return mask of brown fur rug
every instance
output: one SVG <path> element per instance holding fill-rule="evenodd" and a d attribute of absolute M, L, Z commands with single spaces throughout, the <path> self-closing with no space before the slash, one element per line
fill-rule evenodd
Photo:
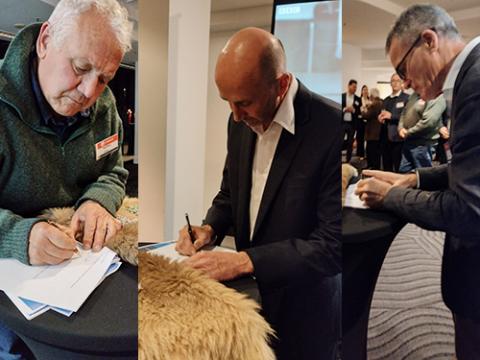
<path fill-rule="evenodd" d="M 344 205 L 345 201 L 346 191 L 350 181 L 352 177 L 358 176 L 358 171 L 352 165 L 344 163 L 341 168 L 342 174 L 342 206 Z"/>
<path fill-rule="evenodd" d="M 138 198 L 130 198 L 126 197 L 121 207 L 117 213 L 117 217 L 123 222 L 123 228 L 105 245 L 118 254 L 121 259 L 135 266 L 138 264 L 138 229 L 137 214 L 131 210 L 134 209 L 138 209 Z M 54 223 L 58 227 L 65 230 L 67 233 L 71 219 L 74 213 L 74 208 L 70 207 L 68 208 L 51 208 L 44 211 L 39 217 L 46 219 Z"/>
<path fill-rule="evenodd" d="M 257 303 L 243 295 L 211 279 L 199 272 L 179 263 L 171 262 L 163 257 L 140 252 L 139 279 L 141 283 L 139 294 L 139 344 L 138 355 L 141 360 L 212 360 L 224 359 L 231 360 L 265 360 L 276 359 L 268 343 L 269 336 L 273 336 L 273 331 L 267 322 L 258 313 L 259 307 Z"/>

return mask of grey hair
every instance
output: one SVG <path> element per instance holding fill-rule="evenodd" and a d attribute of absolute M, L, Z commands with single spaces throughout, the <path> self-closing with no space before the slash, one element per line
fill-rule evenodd
<path fill-rule="evenodd" d="M 420 33 L 427 29 L 434 29 L 436 33 L 452 40 L 462 40 L 454 21 L 450 15 L 442 8 L 436 5 L 425 4 L 409 6 L 397 19 L 394 25 L 390 31 L 387 37 L 385 48 L 386 53 L 389 53 L 393 38 L 397 38 L 405 43 L 413 43 Z"/>
<path fill-rule="evenodd" d="M 61 0 L 54 9 L 48 21 L 50 24 L 52 33 L 51 35 L 54 46 L 58 48 L 63 44 L 76 22 L 79 16 L 84 13 L 95 7 L 96 11 L 105 17 L 116 37 L 121 49 L 124 54 L 131 49 L 131 42 L 133 27 L 133 23 L 128 20 L 128 11 L 115 0 Z"/>
<path fill-rule="evenodd" d="M 370 95 L 371 97 L 375 97 L 379 98 L 380 97 L 380 93 L 378 89 L 376 88 L 371 88 L 370 91 Z"/>

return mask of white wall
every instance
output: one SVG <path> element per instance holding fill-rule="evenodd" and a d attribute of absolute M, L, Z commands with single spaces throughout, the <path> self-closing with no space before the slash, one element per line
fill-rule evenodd
<path fill-rule="evenodd" d="M 159 241 L 164 232 L 165 208 L 165 162 L 167 90 L 168 16 L 168 0 L 159 0 L 153 2 L 139 1 L 139 15 L 142 19 L 139 23 L 138 82 L 138 98 L 137 121 L 139 125 L 139 137 L 138 146 L 140 162 L 139 171 L 139 197 L 141 201 L 139 212 L 139 242 L 152 242 Z"/>
<path fill-rule="evenodd" d="M 342 47 L 342 79 L 343 77 L 342 86 L 342 92 L 346 91 L 348 85 L 348 81 L 351 79 L 357 80 L 358 84 L 362 84 L 361 73 L 362 55 L 361 48 L 356 46 L 351 45 L 343 42 Z"/>
<path fill-rule="evenodd" d="M 209 55 L 207 101 L 207 124 L 206 139 L 204 196 L 203 213 L 205 214 L 211 204 L 212 200 L 219 190 L 221 181 L 222 173 L 226 155 L 227 122 L 230 111 L 228 104 L 219 97 L 217 88 L 214 79 L 215 66 L 218 55 L 228 39 L 235 32 L 230 31 L 226 32 L 214 32 L 210 34 L 210 42 Z"/>
<path fill-rule="evenodd" d="M 210 0 L 170 0 L 169 55 L 168 99 L 166 189 L 166 228 L 164 241 L 176 239 L 178 230 L 185 225 L 185 212 L 188 212 L 192 223 L 196 224 L 200 223 L 204 213 L 205 146 L 206 140 L 207 116 L 207 87 L 209 47 L 210 15 Z"/>
<path fill-rule="evenodd" d="M 229 38 L 238 30 L 245 26 L 235 27 L 227 31 L 211 31 L 210 36 L 208 86 L 207 127 L 206 142 L 205 165 L 204 202 L 203 206 L 205 215 L 213 199 L 219 190 L 222 177 L 222 172 L 226 156 L 227 128 L 228 117 L 230 113 L 229 105 L 219 97 L 214 78 L 214 74 L 217 57 Z M 256 16 L 257 25 L 269 31 L 269 27 L 261 24 L 269 24 L 271 20 L 271 15 L 267 11 L 263 11 L 263 17 Z M 245 18 L 236 18 L 235 24 L 241 23 L 250 24 L 251 20 L 248 15 L 252 15 L 245 8 L 241 14 L 245 14 Z"/>
<path fill-rule="evenodd" d="M 342 87 L 344 92 L 346 90 L 349 79 L 355 79 L 358 83 L 357 95 L 360 95 L 361 87 L 365 84 L 370 88 L 375 87 L 379 88 L 381 97 L 385 97 L 389 95 L 389 92 L 385 92 L 378 85 L 379 82 L 389 82 L 394 69 L 389 65 L 388 61 L 374 61 L 370 60 L 369 56 L 372 50 L 363 50 L 359 47 L 351 45 L 352 44 L 343 43 L 342 63 L 343 81 Z M 371 64 L 376 62 L 380 66 L 371 66 Z"/>

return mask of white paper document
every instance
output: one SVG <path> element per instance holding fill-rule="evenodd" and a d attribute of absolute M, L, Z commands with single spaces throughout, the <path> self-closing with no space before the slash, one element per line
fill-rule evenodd
<path fill-rule="evenodd" d="M 188 256 L 180 255 L 175 249 L 176 241 L 170 241 L 166 242 L 151 244 L 141 247 L 141 251 L 146 251 L 152 254 L 156 255 L 160 255 L 168 258 L 174 261 L 178 261 L 180 262 L 188 258 Z M 217 246 L 207 246 L 201 249 L 204 251 L 217 251 L 232 252 L 236 252 L 233 250 L 228 248 Z"/>
<path fill-rule="evenodd" d="M 363 201 L 361 200 L 360 200 L 359 196 L 355 194 L 355 190 L 357 189 L 357 184 L 359 183 L 355 183 L 348 186 L 346 191 L 344 207 L 348 207 L 362 209 L 368 209 L 368 207 L 364 205 Z"/>
<path fill-rule="evenodd" d="M 97 286 L 102 282 L 105 277 L 118 270 L 121 264 L 116 254 L 105 246 L 100 252 L 94 252 L 90 250 L 84 250 L 79 246 L 79 255 L 58 265 L 34 266 L 27 266 L 14 259 L 0 259 L 0 287 L 27 319 L 31 319 L 50 309 L 68 316 L 77 311 L 84 302 Z"/>

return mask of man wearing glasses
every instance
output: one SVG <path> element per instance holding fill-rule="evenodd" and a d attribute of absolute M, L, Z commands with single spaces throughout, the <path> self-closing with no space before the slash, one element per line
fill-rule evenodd
<path fill-rule="evenodd" d="M 402 81 L 397 74 L 393 74 L 390 81 L 392 92 L 389 96 L 384 99 L 383 104 L 383 108 L 378 117 L 378 121 L 382 124 L 380 135 L 380 144 L 383 169 L 387 171 L 392 171 L 397 172 L 399 171 L 402 154 L 403 139 L 398 135 L 398 126 L 401 115 L 410 96 L 402 91 Z"/>
<path fill-rule="evenodd" d="M 386 50 L 392 64 L 401 78 L 426 100 L 434 99 L 443 92 L 451 120 L 449 126 L 450 131 L 449 148 L 451 152 L 451 163 L 436 167 L 419 169 L 414 173 L 403 175 L 385 172 L 367 171 L 363 172 L 372 178 L 361 181 L 358 186 L 358 193 L 367 205 L 391 210 L 411 222 L 428 229 L 446 232 L 443 258 L 442 279 L 442 294 L 445 302 L 452 312 L 455 324 L 457 359 L 480 359 L 480 177 L 480 114 L 478 110 L 480 103 L 480 36 L 466 44 L 462 39 L 453 20 L 442 8 L 432 5 L 414 5 L 401 14 L 387 38 Z"/>

